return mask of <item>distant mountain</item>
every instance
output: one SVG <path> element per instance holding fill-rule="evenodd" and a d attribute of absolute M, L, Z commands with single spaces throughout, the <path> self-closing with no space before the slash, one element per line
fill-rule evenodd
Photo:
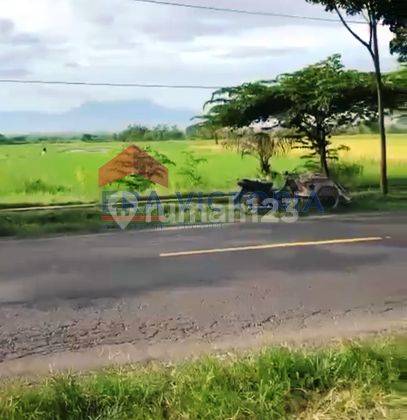
<path fill-rule="evenodd" d="M 51 113 L 28 111 L 0 111 L 0 133 L 16 133 L 83 132 L 119 131 L 123 129 L 130 124 L 140 124 L 147 125 L 166 124 L 184 127 L 190 124 L 190 119 L 197 113 L 192 110 L 184 109 L 174 109 L 161 106 L 147 100 L 89 102 L 63 113 Z"/>

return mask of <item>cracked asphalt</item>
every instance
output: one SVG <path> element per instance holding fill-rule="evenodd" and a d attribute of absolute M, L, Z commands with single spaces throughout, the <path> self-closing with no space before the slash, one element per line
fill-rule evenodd
<path fill-rule="evenodd" d="M 319 219 L 304 219 L 296 223 L 235 224 L 209 228 L 148 231 L 129 231 L 101 234 L 18 240 L 0 240 L 0 375 L 10 363 L 29 361 L 34 357 L 48 358 L 60 352 L 80 352 L 101 347 L 128 344 L 148 355 L 148 348 L 155 345 L 165 349 L 174 344 L 230 342 L 234 345 L 252 337 L 272 336 L 274 341 L 303 336 L 348 336 L 364 332 L 404 329 L 407 325 L 407 213 L 338 216 Z M 162 258 L 160 254 L 242 247 L 260 247 L 253 249 Z M 381 239 L 370 242 L 312 244 L 321 241 L 373 237 Z M 292 242 L 309 244 L 305 246 L 278 247 Z M 279 245 L 271 250 L 260 246 Z"/>

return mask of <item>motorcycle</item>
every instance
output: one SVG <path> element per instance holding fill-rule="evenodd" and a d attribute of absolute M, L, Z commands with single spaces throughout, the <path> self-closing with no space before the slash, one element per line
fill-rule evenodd
<path fill-rule="evenodd" d="M 298 210 L 299 203 L 312 199 L 316 200 L 321 209 L 335 209 L 340 203 L 350 203 L 351 199 L 344 187 L 338 183 L 323 175 L 319 174 L 305 174 L 300 176 L 296 176 L 285 173 L 285 182 L 282 188 L 279 189 L 273 188 L 273 183 L 246 179 L 241 180 L 237 183 L 241 189 L 234 199 L 235 205 L 243 205 L 248 213 L 265 214 L 271 210 L 277 211 L 284 211 L 289 201 L 296 200 L 295 205 Z"/>

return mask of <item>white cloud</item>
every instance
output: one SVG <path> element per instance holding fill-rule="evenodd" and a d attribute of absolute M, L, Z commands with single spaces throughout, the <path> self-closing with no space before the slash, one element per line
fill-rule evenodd
<path fill-rule="evenodd" d="M 319 60 L 336 52 L 342 53 L 346 65 L 363 69 L 371 69 L 370 56 L 346 31 L 341 25 L 318 23 L 307 21 L 236 15 L 175 8 L 138 3 L 128 0 L 0 0 L 0 76 L 5 77 L 20 77 L 57 80 L 64 80 L 229 85 L 255 79 L 271 78 L 281 72 L 290 71 Z M 92 100 L 104 101 L 147 98 L 166 106 L 199 109 L 210 93 L 206 91 L 181 91 L 136 89 L 26 86 L 4 85 L 0 91 L 1 110 L 30 110 L 63 111 Z M 304 0 L 259 0 L 252 5 L 243 0 L 233 0 L 233 7 L 264 10 L 301 15 L 326 16 L 321 8 L 307 4 Z M 381 32 L 384 69 L 395 67 L 396 60 L 388 54 L 389 32 L 384 28 Z M 230 0 L 206 0 L 201 3 L 230 8 Z"/>

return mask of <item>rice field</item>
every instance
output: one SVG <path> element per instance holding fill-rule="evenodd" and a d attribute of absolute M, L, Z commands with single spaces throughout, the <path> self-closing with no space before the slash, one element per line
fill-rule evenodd
<path fill-rule="evenodd" d="M 97 201 L 99 197 L 98 181 L 98 168 L 130 144 L 115 142 L 88 143 L 78 142 L 40 144 L 0 145 L 0 204 L 48 204 L 72 202 L 90 202 Z M 230 191 L 235 189 L 237 180 L 244 177 L 257 177 L 257 160 L 250 156 L 241 157 L 238 153 L 225 149 L 211 141 L 168 141 L 160 142 L 136 143 L 140 146 L 148 145 L 152 148 L 167 155 L 176 165 L 170 168 L 170 190 L 160 190 L 161 193 L 170 194 L 176 191 L 188 191 L 193 189 L 179 172 L 185 163 L 184 151 L 191 151 L 198 157 L 202 157 L 207 160 L 199 166 L 199 170 L 202 180 L 199 190 L 204 191 Z M 363 166 L 363 173 L 348 181 L 354 187 L 377 187 L 379 166 L 379 140 L 377 135 L 355 135 L 351 136 L 339 136 L 333 139 L 335 144 L 346 144 L 352 150 L 342 153 L 341 162 L 356 163 Z M 407 134 L 390 134 L 388 144 L 389 179 L 392 185 L 407 185 Z M 286 156 L 275 158 L 272 162 L 273 171 L 293 171 L 304 163 L 300 158 L 300 151 L 296 150 Z M 48 152 L 42 154 L 44 146 Z"/>

